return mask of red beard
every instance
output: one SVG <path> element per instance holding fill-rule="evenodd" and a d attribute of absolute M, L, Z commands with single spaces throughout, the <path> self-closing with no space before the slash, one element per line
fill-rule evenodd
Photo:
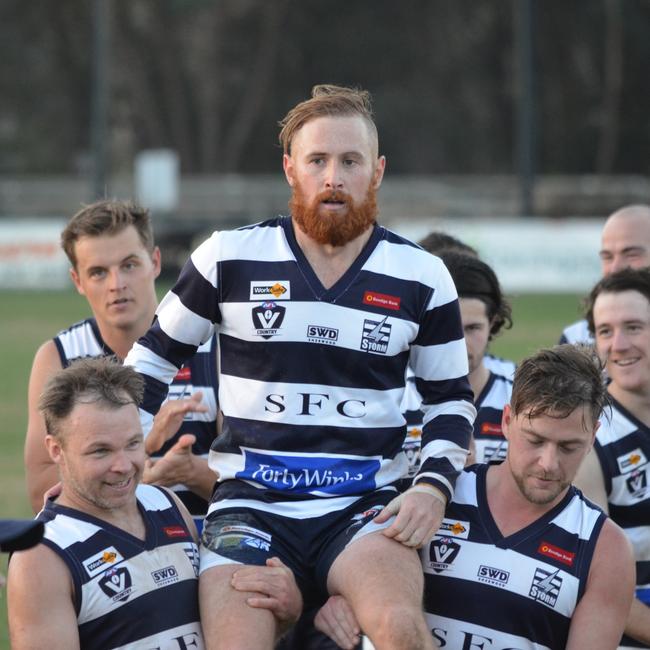
<path fill-rule="evenodd" d="M 296 185 L 289 203 L 292 219 L 308 237 L 319 243 L 340 247 L 359 236 L 370 226 L 376 222 L 377 213 L 376 188 L 370 187 L 364 200 L 361 204 L 355 205 L 349 194 L 338 191 L 327 191 L 320 193 L 310 205 L 306 205 L 303 193 L 298 185 Z M 345 203 L 348 211 L 344 214 L 337 214 L 326 210 L 321 214 L 323 200 L 339 201 Z"/>

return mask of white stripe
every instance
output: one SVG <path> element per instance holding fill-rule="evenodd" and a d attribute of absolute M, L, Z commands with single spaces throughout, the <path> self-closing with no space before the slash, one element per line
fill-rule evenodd
<path fill-rule="evenodd" d="M 546 646 L 533 642 L 523 637 L 507 634 L 493 629 L 459 620 L 425 613 L 427 623 L 430 629 L 445 631 L 445 646 L 451 648 L 466 648 L 467 639 L 474 635 L 478 639 L 487 640 L 492 648 L 515 648 L 519 650 L 552 650 Z M 472 644 L 472 648 L 483 648 L 488 646 Z"/>
<path fill-rule="evenodd" d="M 198 346 L 210 339 L 214 331 L 214 325 L 208 320 L 198 315 L 184 306 L 177 295 L 170 291 L 166 295 L 161 302 L 157 310 L 159 324 L 162 330 L 171 338 L 181 343 Z"/>
<path fill-rule="evenodd" d="M 181 647 L 179 643 L 180 638 L 184 643 L 183 647 L 194 650 L 204 650 L 205 646 L 203 641 L 201 625 L 197 622 L 187 624 L 158 633 L 128 644 L 124 646 L 116 647 L 112 650 L 149 650 L 153 649 L 164 650 L 175 650 Z"/>
<path fill-rule="evenodd" d="M 51 541 L 58 546 L 64 549 L 76 543 L 85 541 L 101 530 L 98 526 L 60 514 L 59 513 L 55 519 L 45 524 L 45 538 Z"/>
<path fill-rule="evenodd" d="M 171 383 L 178 371 L 175 365 L 167 361 L 136 341 L 124 361 L 124 365 L 134 367 L 139 373 L 147 375 L 164 383 Z"/>
<path fill-rule="evenodd" d="M 296 501 L 267 503 L 252 499 L 226 499 L 211 503 L 208 509 L 208 514 L 231 508 L 245 508 L 262 511 L 281 516 L 294 519 L 301 519 L 324 516 L 347 508 L 363 497 L 355 496 L 353 497 L 339 497 L 312 499 Z"/>
<path fill-rule="evenodd" d="M 235 377 L 231 375 L 221 374 L 219 388 L 219 402 L 222 406 L 225 416 L 308 427 L 313 425 L 342 427 L 362 430 L 374 428 L 401 427 L 405 422 L 399 408 L 404 388 L 388 390 L 373 390 L 313 384 L 296 384 L 274 383 Z"/>
<path fill-rule="evenodd" d="M 580 539 L 589 540 L 600 515 L 600 511 L 589 507 L 578 495 L 575 495 L 567 506 L 553 519 L 553 523 L 572 534 L 577 534 Z M 576 531 L 578 521 L 581 527 Z"/>
<path fill-rule="evenodd" d="M 443 344 L 426 346 L 413 345 L 409 362 L 416 377 L 429 381 L 439 381 L 459 378 L 468 374 L 468 360 L 465 340 L 461 338 L 457 340 L 448 342 Z"/>

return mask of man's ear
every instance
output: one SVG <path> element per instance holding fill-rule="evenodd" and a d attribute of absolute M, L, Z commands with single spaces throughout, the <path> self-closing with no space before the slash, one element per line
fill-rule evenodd
<path fill-rule="evenodd" d="M 512 410 L 510 405 L 506 404 L 503 409 L 501 427 L 502 425 L 502 432 L 505 438 L 507 439 L 509 435 L 509 429 L 513 415 L 512 414 Z"/>
<path fill-rule="evenodd" d="M 70 267 L 69 274 L 74 285 L 79 294 L 83 296 L 85 293 L 81 284 L 78 272 L 76 270 L 74 267 Z"/>
<path fill-rule="evenodd" d="M 285 153 L 283 156 L 283 169 L 289 186 L 293 188 L 295 184 L 295 173 L 294 164 L 291 156 Z"/>
<path fill-rule="evenodd" d="M 60 464 L 62 461 L 63 451 L 62 446 L 59 440 L 54 436 L 47 434 L 45 440 L 45 444 L 50 457 L 55 464 Z"/>

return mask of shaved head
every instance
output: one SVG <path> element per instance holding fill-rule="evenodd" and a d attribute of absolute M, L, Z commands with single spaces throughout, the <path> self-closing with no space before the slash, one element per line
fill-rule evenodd
<path fill-rule="evenodd" d="M 607 220 L 603 228 L 602 234 L 600 255 L 603 277 L 627 267 L 638 268 L 650 266 L 650 206 L 640 204 L 626 206 L 613 213 Z"/>

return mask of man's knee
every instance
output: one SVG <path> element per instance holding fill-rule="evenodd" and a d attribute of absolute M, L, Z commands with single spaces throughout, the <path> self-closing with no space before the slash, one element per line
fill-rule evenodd
<path fill-rule="evenodd" d="M 422 650 L 433 647 L 430 633 L 426 625 L 423 611 L 417 607 L 397 602 L 390 602 L 372 611 L 365 613 L 362 625 L 365 633 L 371 640 L 377 650 L 391 649 L 400 650 Z"/>

